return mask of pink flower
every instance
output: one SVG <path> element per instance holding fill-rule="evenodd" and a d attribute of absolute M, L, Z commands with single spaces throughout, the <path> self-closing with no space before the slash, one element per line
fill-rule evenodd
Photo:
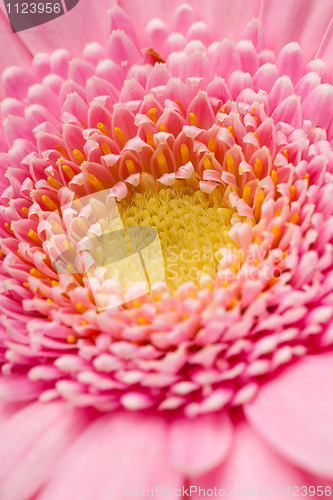
<path fill-rule="evenodd" d="M 178 2 L 119 0 L 120 7 L 107 0 L 82 0 L 74 10 L 50 24 L 15 35 L 6 34 L 8 23 L 2 14 L 3 37 L 12 43 L 2 55 L 2 65 L 20 64 L 3 70 L 1 181 L 1 221 L 0 438 L 0 500 L 120 499 L 126 496 L 172 495 L 187 497 L 251 495 L 279 498 L 295 495 L 330 496 L 333 476 L 332 390 L 333 376 L 333 166 L 332 7 L 325 2 L 291 0 L 285 8 L 276 0 L 226 3 L 221 0 Z M 131 233 L 138 225 L 152 230 Z"/>

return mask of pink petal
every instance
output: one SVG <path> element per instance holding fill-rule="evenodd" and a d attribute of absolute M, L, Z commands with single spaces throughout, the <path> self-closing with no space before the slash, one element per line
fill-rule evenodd
<path fill-rule="evenodd" d="M 52 53 L 51 58 L 51 70 L 55 73 L 65 78 L 67 77 L 68 73 L 69 63 L 72 58 L 71 53 L 64 49 L 57 49 Z"/>
<path fill-rule="evenodd" d="M 129 80 L 125 80 L 122 90 L 119 97 L 119 101 L 124 103 L 138 100 L 139 101 L 140 101 L 144 98 L 146 93 L 144 88 L 134 79 L 127 79 Z"/>
<path fill-rule="evenodd" d="M 134 28 L 127 14 L 123 9 L 116 5 L 109 10 L 109 31 L 111 34 L 113 30 L 120 30 L 124 31 L 131 40 L 136 44 L 136 38 Z"/>
<path fill-rule="evenodd" d="M 225 102 L 230 99 L 231 101 L 232 97 L 229 88 L 226 84 L 224 79 L 219 77 L 215 77 L 215 78 L 207 87 L 207 89 L 208 95 L 213 96 L 219 99 L 223 102 Z"/>
<path fill-rule="evenodd" d="M 252 76 L 256 72 L 259 66 L 257 52 L 253 44 L 250 40 L 241 40 L 236 46 L 238 50 L 241 59 L 242 69 L 245 72 L 249 72 Z"/>
<path fill-rule="evenodd" d="M 185 59 L 180 75 L 184 81 L 190 77 L 202 77 L 205 87 L 213 79 L 214 73 L 210 62 L 206 55 L 202 52 L 196 51 Z"/>
<path fill-rule="evenodd" d="M 3 72 L 2 77 L 2 84 L 6 94 L 8 97 L 12 97 L 21 100 L 25 98 L 28 92 L 29 87 L 35 83 L 35 79 L 29 72 L 24 69 L 20 67 L 9 67 Z"/>
<path fill-rule="evenodd" d="M 302 104 L 303 113 L 305 118 L 312 121 L 313 126 L 319 126 L 325 129 L 329 125 L 333 112 L 333 87 L 329 84 L 324 84 L 313 89 L 309 94 Z"/>
<path fill-rule="evenodd" d="M 4 4 L 2 3 L 0 13 L 0 21 L 1 43 L 2 47 L 6 47 L 6 50 L 1 50 L 0 63 L 0 75 L 6 67 L 19 63 L 20 67 L 30 68 L 32 63 L 32 56 L 30 51 L 20 39 L 19 35 L 13 33 L 10 25 L 8 19 L 6 12 L 1 12 L 1 10 L 4 11 Z"/>
<path fill-rule="evenodd" d="M 193 420 L 187 419 L 179 419 L 172 423 L 169 440 L 169 451 L 171 463 L 183 474 L 190 476 L 200 475 L 206 473 L 214 468 L 222 462 L 226 458 L 232 443 L 232 426 L 226 412 L 219 415 L 210 415 L 199 417 Z"/>
<path fill-rule="evenodd" d="M 208 46 L 212 41 L 209 27 L 208 26 L 204 21 L 198 21 L 193 24 L 188 31 L 187 35 L 187 39 L 188 41 L 193 40 L 199 40 L 206 46 Z"/>
<path fill-rule="evenodd" d="M 178 51 L 180 52 L 175 52 L 170 54 L 168 57 L 166 62 L 168 70 L 172 73 L 173 76 L 180 76 L 183 68 L 184 64 L 188 57 L 184 51 Z"/>
<path fill-rule="evenodd" d="M 85 420 L 79 412 L 69 410 L 65 404 L 52 404 L 42 405 L 37 403 L 29 406 L 15 414 L 0 427 L 1 444 L 0 457 L 0 495 L 3 500 L 25 500 L 30 498 L 43 484 L 50 476 L 61 455 L 73 441 L 83 427 Z"/>
<path fill-rule="evenodd" d="M 186 40 L 182 33 L 171 33 L 167 39 L 165 43 L 164 50 L 165 55 L 167 56 L 172 53 L 174 52 L 181 51 L 183 50 L 186 44 Z"/>
<path fill-rule="evenodd" d="M 93 100 L 95 97 L 104 96 L 108 96 L 113 103 L 117 102 L 118 92 L 116 88 L 110 83 L 96 76 L 92 76 L 94 77 L 88 79 L 86 83 L 86 87 L 87 97 L 89 101 Z"/>
<path fill-rule="evenodd" d="M 82 57 L 91 64 L 93 65 L 97 65 L 99 61 L 105 59 L 105 49 L 99 44 L 95 42 L 86 45 L 83 52 Z"/>
<path fill-rule="evenodd" d="M 69 63 L 69 68 L 68 77 L 75 82 L 83 87 L 86 85 L 86 81 L 94 75 L 94 66 L 87 62 L 78 58 L 76 58 Z"/>
<path fill-rule="evenodd" d="M 332 424 L 333 410 L 331 393 L 333 380 L 333 357 L 332 353 L 315 356 L 308 356 L 286 370 L 273 380 L 262 387 L 254 401 L 245 407 L 246 416 L 255 428 L 277 451 L 297 465 L 314 474 L 325 477 L 333 478 L 333 443 Z"/>
<path fill-rule="evenodd" d="M 305 2 L 302 0 L 290 0 L 288 3 L 288 8 L 281 9 L 281 4 L 279 0 L 263 0 L 261 10 L 260 18 L 262 21 L 265 33 L 265 39 L 268 48 L 278 51 L 286 44 L 293 41 L 298 41 L 304 53 L 306 62 L 315 57 L 323 36 L 333 14 L 333 5 L 319 0 L 314 0 L 310 2 Z"/>
<path fill-rule="evenodd" d="M 303 101 L 307 96 L 312 90 L 320 85 L 321 81 L 319 74 L 315 72 L 309 72 L 304 75 L 299 81 L 295 87 L 295 92 L 302 97 Z"/>
<path fill-rule="evenodd" d="M 120 413 L 112 415 L 107 415 L 97 420 L 90 427 L 77 441 L 64 457 L 55 471 L 53 479 L 42 494 L 39 500 L 71 500 L 75 498 L 82 500 L 90 500 L 94 498 L 105 500 L 122 498 L 128 490 L 152 487 L 156 484 L 175 489 L 181 485 L 181 476 L 167 463 L 167 425 L 164 419 L 126 413 Z"/>
<path fill-rule="evenodd" d="M 189 2 L 193 9 L 199 19 L 203 19 L 209 28 L 213 38 L 218 40 L 223 37 L 227 37 L 237 41 L 239 40 L 246 26 L 252 18 L 260 16 L 259 15 L 260 0 L 254 0 L 245 4 L 243 0 L 235 0 L 231 2 L 227 0 L 207 0 L 203 8 L 202 0 L 190 0 Z"/>
<path fill-rule="evenodd" d="M 214 70 L 217 75 L 226 78 L 233 72 L 237 70 L 241 69 L 241 60 L 235 44 L 226 39 L 221 42 L 217 43 L 212 53 L 211 61 Z"/>
<path fill-rule="evenodd" d="M 205 92 L 199 91 L 198 93 L 191 103 L 188 110 L 188 114 L 190 113 L 194 113 L 198 120 L 199 127 L 206 129 L 210 128 L 214 122 L 215 118 L 212 108 Z"/>
<path fill-rule="evenodd" d="M 49 74 L 51 70 L 50 63 L 50 55 L 42 52 L 39 53 L 34 56 L 33 61 L 33 69 L 38 78 L 41 79 L 48 75 Z"/>
<path fill-rule="evenodd" d="M 76 93 L 68 94 L 68 95 L 64 104 L 62 108 L 62 113 L 67 112 L 78 118 L 81 123 L 87 123 L 88 107 L 83 99 Z"/>
<path fill-rule="evenodd" d="M 28 124 L 25 119 L 11 115 L 4 120 L 3 124 L 5 136 L 8 143 L 10 146 L 16 139 L 23 138 L 29 140 L 33 140 L 33 134 Z"/>
<path fill-rule="evenodd" d="M 23 103 L 17 99 L 12 98 L 8 97 L 10 98 L 5 98 L 1 103 L 1 114 L 2 118 L 4 118 L 8 115 L 14 114 L 14 115 L 23 117 L 24 113 L 25 107 Z"/>
<path fill-rule="evenodd" d="M 333 64 L 331 56 L 332 51 L 333 37 L 333 18 L 332 18 L 329 24 L 326 32 L 321 43 L 317 53 L 316 56 L 317 57 L 321 58 L 326 64 L 328 70 L 331 74 L 333 68 Z"/>
<path fill-rule="evenodd" d="M 230 91 L 234 100 L 236 100 L 241 91 L 242 91 L 247 88 L 251 88 L 253 87 L 251 75 L 242 71 L 237 70 L 231 74 L 228 80 Z"/>
<path fill-rule="evenodd" d="M 192 9 L 189 5 L 185 4 L 181 4 L 177 9 L 175 13 L 175 19 L 174 28 L 176 32 L 179 32 L 185 35 L 191 26 L 195 21 L 195 17 L 194 13 Z"/>
<path fill-rule="evenodd" d="M 296 128 L 301 127 L 302 123 L 302 111 L 301 107 L 300 98 L 294 94 L 292 94 L 285 99 L 280 103 L 272 114 L 272 117 L 275 122 L 282 121 L 287 123 L 291 125 Z"/>
<path fill-rule="evenodd" d="M 168 4 L 168 8 L 165 7 L 165 2 L 162 0 L 118 0 L 119 5 L 125 10 L 131 21 L 134 27 L 140 46 L 143 46 L 144 29 L 149 21 L 156 18 L 163 19 L 167 26 L 171 26 L 174 13 L 177 7 L 182 3 L 181 0 L 170 0 Z"/>
<path fill-rule="evenodd" d="M 245 28 L 241 38 L 245 40 L 248 40 L 252 42 L 255 48 L 258 53 L 263 51 L 265 47 L 264 36 L 263 28 L 261 22 L 256 18 L 252 18 Z"/>
<path fill-rule="evenodd" d="M 164 85 L 166 85 L 168 81 L 171 76 L 171 74 L 167 68 L 165 63 L 158 63 L 156 64 L 155 64 L 147 80 L 147 89 Z"/>
<path fill-rule="evenodd" d="M 164 55 L 164 44 L 170 33 L 170 31 L 166 24 L 160 19 L 152 19 L 147 25 L 145 30 L 144 43 L 144 47 L 151 47 L 159 53 Z"/>
<path fill-rule="evenodd" d="M 117 64 L 113 61 L 109 59 L 106 59 L 99 62 L 96 68 L 96 75 L 106 80 L 110 83 L 114 85 L 117 89 L 121 89 L 124 81 L 124 70 Z"/>
<path fill-rule="evenodd" d="M 203 497 L 203 491 L 199 497 L 199 486 L 206 490 L 216 487 L 220 498 L 224 495 L 226 499 L 231 496 L 262 497 L 268 496 L 275 500 L 287 494 L 286 486 L 307 484 L 305 476 L 274 454 L 246 423 L 242 422 L 236 425 L 233 446 L 226 462 L 214 471 L 198 480 L 192 480 L 191 484 L 197 487 L 197 492 L 193 488 L 191 498 L 198 499 Z M 283 495 L 279 495 L 279 486 Z M 263 488 L 266 494 L 263 495 Z"/>
<path fill-rule="evenodd" d="M 289 96 L 294 93 L 294 88 L 291 81 L 289 77 L 284 75 L 278 78 L 274 84 L 269 94 L 269 99 L 271 106 L 271 110 L 274 110 L 283 100 Z"/>
<path fill-rule="evenodd" d="M 264 90 L 269 93 L 278 77 L 278 71 L 276 65 L 268 62 L 264 64 L 258 69 L 253 78 L 254 88 Z"/>
<path fill-rule="evenodd" d="M 129 67 L 133 64 L 141 62 L 141 57 L 140 53 L 136 47 L 131 40 L 123 31 L 118 30 L 113 32 L 109 38 L 107 46 L 107 54 L 113 61 L 121 66 L 127 65 Z"/>
<path fill-rule="evenodd" d="M 295 85 L 298 81 L 304 74 L 304 68 L 303 55 L 298 43 L 292 42 L 282 48 L 277 58 L 276 64 L 279 71 L 281 75 L 285 75 L 290 76 L 291 81 Z"/>
<path fill-rule="evenodd" d="M 305 70 L 306 73 L 310 72 L 314 72 L 318 74 L 321 78 L 321 83 L 326 83 L 330 80 L 328 80 L 328 75 L 327 66 L 325 62 L 321 59 L 317 58 L 312 60 L 306 65 Z"/>

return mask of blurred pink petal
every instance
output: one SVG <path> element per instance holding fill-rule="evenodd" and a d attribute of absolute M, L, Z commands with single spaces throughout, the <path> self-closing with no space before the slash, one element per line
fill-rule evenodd
<path fill-rule="evenodd" d="M 311 2 L 304 2 L 301 0 L 292 0 L 288 2 L 288 8 L 281 10 L 281 5 L 278 0 L 263 0 L 261 7 L 260 19 L 265 27 L 265 39 L 268 47 L 277 50 L 281 49 L 284 45 L 290 42 L 296 41 L 300 43 L 306 57 L 306 61 L 313 59 L 316 55 L 333 14 L 333 6 L 319 0 L 315 0 Z"/>
<path fill-rule="evenodd" d="M 217 487 L 217 491 L 222 490 L 219 496 L 233 495 L 262 496 L 266 495 L 275 500 L 287 494 L 287 487 L 293 485 L 311 485 L 311 479 L 275 454 L 244 421 L 236 426 L 234 443 L 230 454 L 226 463 L 200 479 L 192 482 L 198 489 L 192 497 L 196 499 L 202 497 L 199 494 L 199 487 L 206 490 Z"/>
<path fill-rule="evenodd" d="M 220 416 L 211 415 L 191 420 L 183 419 L 172 422 L 169 440 L 170 454 L 170 460 L 172 465 L 184 475 L 192 477 L 199 476 L 212 469 L 226 459 L 232 444 L 232 427 L 229 418 L 225 413 Z"/>
<path fill-rule="evenodd" d="M 289 460 L 313 474 L 332 479 L 333 475 L 332 461 L 333 447 L 333 438 L 330 430 L 332 418 L 331 397 L 331 386 L 333 374 L 332 363 L 332 353 L 319 356 L 309 356 L 297 364 L 291 367 L 264 387 L 254 402 L 245 406 L 245 412 L 251 423 L 262 436 L 277 450 Z"/>
<path fill-rule="evenodd" d="M 129 490 L 140 490 L 159 485 L 174 489 L 180 487 L 182 481 L 180 475 L 167 462 L 167 427 L 163 420 L 153 417 L 143 417 L 120 413 L 113 416 L 106 415 L 92 424 L 88 430 L 81 435 L 72 448 L 68 451 L 55 471 L 51 482 L 39 498 L 47 500 L 69 500 L 78 495 L 83 500 L 90 500 L 97 495 L 98 499 L 108 499 L 111 491 L 114 498 L 120 498 Z"/>

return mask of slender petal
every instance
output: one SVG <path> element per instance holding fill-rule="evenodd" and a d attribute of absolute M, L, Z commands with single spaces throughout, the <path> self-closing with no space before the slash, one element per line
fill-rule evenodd
<path fill-rule="evenodd" d="M 229 419 L 226 413 L 219 416 L 209 416 L 199 417 L 193 420 L 181 419 L 172 423 L 169 441 L 171 463 L 184 475 L 192 477 L 203 474 L 212 469 L 225 460 L 232 445 L 232 427 Z"/>

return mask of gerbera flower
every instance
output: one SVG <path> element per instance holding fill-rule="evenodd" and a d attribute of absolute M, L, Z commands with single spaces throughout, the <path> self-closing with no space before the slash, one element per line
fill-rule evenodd
<path fill-rule="evenodd" d="M 333 298 L 333 151 L 333 89 L 331 85 L 332 3 L 290 1 L 282 8 L 277 0 L 248 2 L 192 1 L 184 5 L 177 2 L 119 0 L 120 5 L 82 0 L 69 14 L 41 28 L 10 36 L 11 49 L 3 54 L 4 65 L 19 64 L 3 71 L 3 152 L 1 156 L 1 265 L 0 494 L 1 500 L 120 499 L 126 496 L 272 496 L 330 496 L 333 476 L 332 388 Z"/>

